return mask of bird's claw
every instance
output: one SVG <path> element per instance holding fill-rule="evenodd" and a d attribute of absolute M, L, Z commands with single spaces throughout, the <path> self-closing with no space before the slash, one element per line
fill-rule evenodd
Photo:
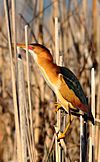
<path fill-rule="evenodd" d="M 56 102 L 55 105 L 56 107 L 55 112 L 56 112 L 62 107 L 60 103 Z"/>
<path fill-rule="evenodd" d="M 60 139 L 64 139 L 65 137 L 65 133 L 61 132 L 58 127 L 55 126 L 56 135 L 57 137 L 57 141 L 60 141 Z"/>
<path fill-rule="evenodd" d="M 57 141 L 60 141 L 60 139 L 64 139 L 65 138 L 65 134 L 60 132 L 59 133 L 57 137 Z"/>

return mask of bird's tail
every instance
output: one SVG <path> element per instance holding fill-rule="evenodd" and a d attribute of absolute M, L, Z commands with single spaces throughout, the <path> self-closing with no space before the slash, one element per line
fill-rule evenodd
<path fill-rule="evenodd" d="M 86 120 L 90 120 L 94 126 L 95 123 L 94 118 L 91 111 L 87 114 L 84 114 L 84 117 Z"/>

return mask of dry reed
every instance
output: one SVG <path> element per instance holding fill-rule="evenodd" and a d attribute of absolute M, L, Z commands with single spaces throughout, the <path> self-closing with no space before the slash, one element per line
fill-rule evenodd
<path fill-rule="evenodd" d="M 25 108 L 26 108 L 25 105 L 25 88 L 24 77 L 24 73 L 23 64 L 21 58 L 18 58 L 18 95 L 19 109 L 20 123 L 20 127 L 21 143 L 21 150 L 22 158 L 22 162 L 27 162 L 27 152 L 26 137 L 26 129 L 27 131 L 26 127 L 26 123 Z"/>
<path fill-rule="evenodd" d="M 65 0 L 64 0 L 60 4 L 59 1 L 52 0 L 52 2 L 48 5 L 43 8 L 44 5 L 43 2 L 38 1 L 34 1 L 33 6 L 30 7 L 28 3 L 26 2 L 29 9 L 34 8 L 33 19 L 29 22 L 25 16 L 23 10 L 19 17 L 21 21 L 17 21 L 17 29 L 20 25 L 20 29 L 22 37 L 20 37 L 20 31 L 18 37 L 18 41 L 24 41 L 24 34 L 23 29 L 25 24 L 28 24 L 29 28 L 29 41 L 33 41 L 33 36 L 36 41 L 39 40 L 39 42 L 50 47 L 53 53 L 54 53 L 56 46 L 59 53 L 64 53 L 64 61 L 66 65 L 74 70 L 78 69 L 77 70 L 77 74 L 79 74 L 80 79 L 85 88 L 84 88 L 88 96 L 90 95 L 89 90 L 89 69 L 95 65 L 96 77 L 96 89 L 98 89 L 98 94 L 96 91 L 97 101 L 95 101 L 96 107 L 96 117 L 95 122 L 96 126 L 95 148 L 94 146 L 94 140 L 92 140 L 94 135 L 90 133 L 89 162 L 93 160 L 99 162 L 100 156 L 100 134 L 99 125 L 100 121 L 99 114 L 99 109 L 100 105 L 99 100 L 100 96 L 99 93 L 100 89 L 98 76 L 100 71 L 96 67 L 96 63 L 100 62 L 100 60 L 96 62 L 99 56 L 100 43 L 97 39 L 99 36 L 99 24 L 96 22 L 100 22 L 99 15 L 97 20 L 97 14 L 99 10 L 98 5 L 99 7 L 99 2 L 96 0 L 92 1 L 91 13 L 88 6 L 89 4 L 86 0 L 80 1 L 83 3 L 78 3 L 78 1 L 68 1 L 67 8 Z M 46 148 L 45 139 L 48 135 L 44 135 L 48 128 L 45 125 L 49 125 L 55 121 L 51 117 L 52 111 L 51 104 L 48 105 L 48 101 L 51 101 L 51 93 L 44 91 L 44 82 L 38 84 L 40 77 L 37 77 L 37 69 L 33 70 L 31 74 L 29 69 L 29 65 L 27 63 L 27 71 L 28 95 L 28 99 L 29 107 L 25 98 L 25 116 L 27 125 L 26 130 L 26 142 L 28 153 L 29 156 L 27 160 L 34 161 L 35 156 L 33 154 L 36 150 L 36 159 L 41 153 L 47 161 L 51 161 L 51 153 L 54 160 L 55 158 L 54 140 L 50 147 L 47 155 L 46 153 Z M 12 79 L 12 85 L 14 108 L 15 121 L 15 125 L 17 144 L 17 161 L 20 162 L 22 161 L 21 156 L 22 151 L 20 141 L 20 128 L 19 124 L 17 98 L 16 94 L 15 73 L 12 57 L 10 55 Z M 16 56 L 16 32 L 16 25 L 15 21 L 16 17 L 15 6 L 15 1 L 12 1 L 12 12 L 9 8 L 9 14 L 12 13 L 12 27 L 14 47 L 14 60 L 16 65 Z M 1 39 L 0 43 L 0 48 L 2 48 L 0 59 L 0 61 L 3 57 L 5 62 L 6 58 L 6 52 L 4 52 L 5 48 L 7 51 L 7 44 L 5 45 L 6 40 L 5 27 L 0 21 L 0 29 L 5 29 L 1 31 L 0 35 Z M 73 148 L 70 152 L 70 145 L 66 146 L 62 144 L 61 139 L 60 141 L 62 146 L 65 153 L 64 158 L 69 152 L 70 159 L 74 161 L 77 159 L 79 160 L 79 153 L 77 154 L 74 150 L 79 150 L 79 146 L 77 148 Z M 54 40 L 54 25 L 52 20 L 55 16 L 59 17 L 60 23 L 60 40 L 58 37 L 58 42 Z M 4 97 L 7 88 L 5 78 L 5 68 L 3 68 L 2 81 L 2 95 L 0 94 L 0 100 L 3 95 L 3 99 L 5 103 Z M 6 18 L 8 25 L 8 29 L 9 48 L 12 56 L 11 41 L 11 28 L 9 24 L 10 20 L 8 13 L 7 13 Z M 33 100 L 34 100 L 33 105 L 34 109 L 32 109 L 31 102 L 31 96 L 29 88 L 31 80 L 28 75 L 32 75 L 32 79 L 37 80 L 36 82 L 32 83 L 31 89 Z M 74 131 L 74 136 L 73 141 L 78 141 L 79 139 L 79 133 L 76 131 Z M 52 10 L 51 17 L 47 14 L 43 13 L 51 6 Z M 44 136 L 44 143 L 40 144 L 39 138 L 42 132 Z M 32 119 L 32 113 L 34 116 L 34 111 L 36 114 L 36 118 Z M 43 111 L 44 118 L 38 115 Z M 41 126 L 41 119 L 44 120 L 44 125 Z M 72 142 L 72 141 L 68 141 L 71 135 L 67 138 L 68 144 Z M 8 6 L 5 7 L 5 14 L 8 10 Z M 40 146 L 41 150 L 37 149 L 36 145 Z M 58 46 L 53 44 L 60 43 L 59 48 Z M 40 107 L 40 103 L 43 103 L 44 106 Z M 49 111 L 45 109 L 45 107 L 49 107 Z M 88 15 L 88 13 L 94 16 L 93 17 Z M 32 134 L 34 128 L 34 137 Z M 94 156 L 93 157 L 93 152 L 96 152 Z M 94 103 L 94 99 L 90 101 Z M 98 26 L 98 34 L 97 31 L 97 24 Z M 97 45 L 98 42 L 98 48 L 96 51 Z M 84 125 L 81 125 L 82 130 Z M 4 0 L 5 4 L 8 2 Z M 0 91 L 1 93 L 1 84 L 0 86 Z M 59 131 L 60 127 L 56 129 Z M 83 129 L 81 134 L 83 136 Z M 59 119 L 59 124 L 56 125 L 60 125 L 60 121 Z M 31 125 L 34 120 L 33 126 Z M 48 21 L 49 25 L 46 25 Z M 26 55 L 28 57 L 28 51 Z M 1 70 L 0 72 L 0 78 L 1 76 Z M 0 161 L 1 159 L 1 153 L 0 155 Z M 43 19 L 45 16 L 46 20 Z M 39 129 L 43 128 L 42 131 Z M 55 30 L 59 27 L 57 26 Z M 3 45 L 2 40 L 4 40 Z M 74 126 L 77 127 L 74 123 Z M 98 49 L 98 53 L 96 52 Z M 78 68 L 76 68 L 76 64 Z M 80 69 L 82 68 L 80 73 Z M 94 128 L 91 129 L 94 130 Z"/>
<path fill-rule="evenodd" d="M 27 133 L 30 133 L 30 138 L 31 136 L 30 141 L 30 146 L 32 154 L 32 159 L 34 160 L 34 162 L 35 162 L 35 157 L 34 159 L 33 157 L 37 156 L 35 155 L 35 151 L 34 146 L 35 148 L 33 133 L 33 114 L 32 110 L 31 97 L 31 91 L 30 82 L 30 78 L 31 72 L 30 74 L 29 60 L 28 45 L 28 27 L 26 24 L 25 29 L 25 38 L 26 50 L 26 54 L 27 68 L 27 76 L 28 90 L 28 98 L 29 108 L 29 112 L 30 126 L 30 131 Z"/>
<path fill-rule="evenodd" d="M 94 162 L 95 160 L 95 149 L 94 151 L 95 147 L 95 125 L 92 125 L 91 128 L 90 132 L 90 136 L 89 151 L 89 162 L 92 162 L 90 161 Z M 93 115 L 95 121 L 95 77 L 94 68 L 92 68 L 91 73 L 91 111 Z"/>
<path fill-rule="evenodd" d="M 13 57 L 11 56 L 13 56 L 12 51 L 12 43 L 11 30 L 10 21 L 10 17 L 9 13 L 8 4 L 7 0 L 4 0 L 4 5 L 6 18 L 7 28 L 8 35 L 9 49 L 10 61 L 11 69 L 12 85 L 13 101 L 14 107 L 15 123 L 16 132 L 17 146 L 17 158 L 18 162 L 19 162 L 23 161 L 21 159 L 21 146 L 20 135 L 19 124 L 18 113 L 17 98 L 16 91 L 15 76 L 13 61 Z"/>
<path fill-rule="evenodd" d="M 60 59 L 59 52 L 59 26 L 58 17 L 55 17 L 55 61 L 58 66 L 59 64 L 59 57 Z M 56 162 L 61 162 L 62 161 L 61 158 L 61 147 L 57 141 L 57 137 L 56 137 L 55 141 L 56 140 L 55 142 L 56 146 Z M 57 112 L 57 130 L 60 130 L 61 128 L 61 115 L 60 108 Z M 58 133 L 58 137 L 59 135 L 59 133 L 57 132 L 55 133 Z M 58 98 L 57 101 L 59 104 Z"/>
<path fill-rule="evenodd" d="M 82 143 L 83 131 L 83 119 L 81 115 L 80 118 L 80 162 L 82 162 Z"/>

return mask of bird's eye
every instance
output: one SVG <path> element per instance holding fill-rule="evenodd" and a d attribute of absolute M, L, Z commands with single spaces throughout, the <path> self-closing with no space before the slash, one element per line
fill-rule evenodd
<path fill-rule="evenodd" d="M 30 45 L 27 47 L 31 50 L 33 50 L 35 48 L 31 45 Z"/>

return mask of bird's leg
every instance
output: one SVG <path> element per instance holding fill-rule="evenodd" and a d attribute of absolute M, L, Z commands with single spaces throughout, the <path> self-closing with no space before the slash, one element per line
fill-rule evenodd
<path fill-rule="evenodd" d="M 60 134 L 57 139 L 59 140 L 65 138 L 65 135 L 69 128 L 73 119 L 73 115 L 72 117 L 69 109 L 69 118 L 68 123 L 63 133 Z"/>
<path fill-rule="evenodd" d="M 55 105 L 56 107 L 55 112 L 57 112 L 62 106 L 60 103 L 56 102 Z"/>
<path fill-rule="evenodd" d="M 64 108 L 64 106 L 62 106 L 60 102 L 56 102 L 55 104 L 56 108 L 55 112 L 56 112 L 60 109 L 64 110 L 67 114 L 68 113 L 68 109 Z M 69 105 L 69 103 L 67 103 L 65 107 L 68 107 Z"/>

